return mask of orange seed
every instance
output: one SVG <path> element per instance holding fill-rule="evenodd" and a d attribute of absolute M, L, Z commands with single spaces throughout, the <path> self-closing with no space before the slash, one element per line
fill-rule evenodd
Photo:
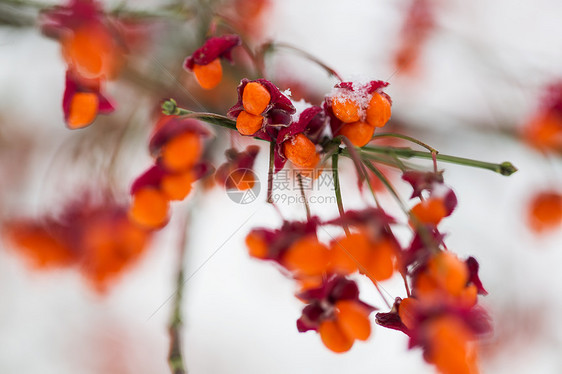
<path fill-rule="evenodd" d="M 438 225 L 442 219 L 446 216 L 446 210 L 443 201 L 440 199 L 435 198 L 431 198 L 417 204 L 411 209 L 411 213 L 420 223 L 427 224 Z"/>
<path fill-rule="evenodd" d="M 119 51 L 112 36 L 103 25 L 95 23 L 86 23 L 77 29 L 69 36 L 63 40 L 62 45 L 63 55 L 71 67 L 82 77 L 88 79 L 94 79 L 103 77 L 110 78 L 115 74 L 119 64 Z"/>
<path fill-rule="evenodd" d="M 350 338 L 364 341 L 368 339 L 371 333 L 371 326 L 369 318 L 369 310 L 364 306 L 352 300 L 343 300 L 336 303 L 336 307 L 338 311 L 337 316 L 338 325 L 344 333 L 346 335 Z"/>
<path fill-rule="evenodd" d="M 338 132 L 338 135 L 342 135 L 346 137 L 350 140 L 352 144 L 358 147 L 362 147 L 366 145 L 372 138 L 375 130 L 375 127 L 366 122 L 355 122 L 351 123 L 346 123 L 342 126 Z"/>
<path fill-rule="evenodd" d="M 284 257 L 284 263 L 288 269 L 307 276 L 320 275 L 326 271 L 328 260 L 328 249 L 324 244 L 320 243 L 316 237 L 312 235 L 310 235 L 299 240 L 292 244 L 287 251 Z"/>
<path fill-rule="evenodd" d="M 332 110 L 335 116 L 342 121 L 346 123 L 356 122 L 360 120 L 360 108 L 358 104 L 350 99 L 346 98 L 342 98 L 334 97 L 332 100 Z"/>
<path fill-rule="evenodd" d="M 243 105 L 245 111 L 251 114 L 255 115 L 259 115 L 264 112 L 271 100 L 271 96 L 268 90 L 264 86 L 257 82 L 249 82 L 244 88 L 242 100 Z"/>
<path fill-rule="evenodd" d="M 243 110 L 238 116 L 236 122 L 236 127 L 238 131 L 241 135 L 252 135 L 259 131 L 262 127 L 264 119 L 264 117 L 260 115 L 254 115 L 249 113 Z"/>
<path fill-rule="evenodd" d="M 68 126 L 72 129 L 77 129 L 85 127 L 94 121 L 98 112 L 99 101 L 98 97 L 95 93 L 79 92 L 74 94 L 71 100 L 69 112 L 67 120 Z"/>
<path fill-rule="evenodd" d="M 383 127 L 387 123 L 391 116 L 391 105 L 389 100 L 385 97 L 379 93 L 375 92 L 372 97 L 367 108 L 366 116 L 368 123 L 375 127 Z"/>
<path fill-rule="evenodd" d="M 193 68 L 192 70 L 198 83 L 203 89 L 208 90 L 215 88 L 221 81 L 223 73 L 222 70 L 222 66 L 219 58 L 217 58 L 208 64 L 204 65 L 200 65 L 194 64 Z"/>
<path fill-rule="evenodd" d="M 322 341 L 326 347 L 336 353 L 342 353 L 348 351 L 353 345 L 354 339 L 348 337 L 342 330 L 336 321 L 332 320 L 326 320 L 320 324 L 318 331 L 320 335 Z"/>
<path fill-rule="evenodd" d="M 161 188 L 165 195 L 171 200 L 183 200 L 190 192 L 192 188 L 192 185 L 195 180 L 194 174 L 191 170 L 185 173 L 175 174 L 171 174 L 165 175 L 162 179 L 161 184 Z"/>
<path fill-rule="evenodd" d="M 368 238 L 364 232 L 357 232 L 341 238 L 331 243 L 331 270 L 339 274 L 350 274 L 365 266 L 369 255 L 370 245 Z"/>
<path fill-rule="evenodd" d="M 157 189 L 150 187 L 146 187 L 136 191 L 133 197 L 133 201 L 129 211 L 129 216 L 131 220 L 143 226 L 151 228 L 158 228 L 162 226 L 167 222 L 169 205 L 167 198 Z"/>
<path fill-rule="evenodd" d="M 554 191 L 540 192 L 531 202 L 528 214 L 528 221 L 531 228 L 538 233 L 558 227 L 562 222 L 562 195 Z"/>
<path fill-rule="evenodd" d="M 374 281 L 382 281 L 390 278 L 394 272 L 394 265 L 396 257 L 395 251 L 392 244 L 388 240 L 384 240 L 372 246 L 369 256 L 368 262 L 366 266 L 367 275 Z"/>
<path fill-rule="evenodd" d="M 186 132 L 176 136 L 170 140 L 162 147 L 161 154 L 163 163 L 166 168 L 172 171 L 183 171 L 188 169 L 197 163 L 202 153 L 202 146 L 200 137 L 196 133 L 190 132 Z"/>
<path fill-rule="evenodd" d="M 316 147 L 313 142 L 308 139 L 303 133 L 299 133 L 293 139 L 283 143 L 283 150 L 286 157 L 294 164 L 299 167 L 308 168 L 314 167 L 319 161 L 319 157 L 316 151 Z"/>
<path fill-rule="evenodd" d="M 407 328 L 411 329 L 415 327 L 416 323 L 416 311 L 419 301 L 411 297 L 407 298 L 402 300 L 399 307 L 399 315 L 402 322 Z"/>
<path fill-rule="evenodd" d="M 457 256 L 450 252 L 444 251 L 432 257 L 428 262 L 427 272 L 429 276 L 431 276 L 442 289 L 453 295 L 459 295 L 466 286 L 469 275 L 468 269 L 466 264 L 457 258 Z"/>
<path fill-rule="evenodd" d="M 259 233 L 251 231 L 247 236 L 245 241 L 249 252 L 250 256 L 257 258 L 262 259 L 267 257 L 268 251 L 267 244 L 263 238 Z"/>

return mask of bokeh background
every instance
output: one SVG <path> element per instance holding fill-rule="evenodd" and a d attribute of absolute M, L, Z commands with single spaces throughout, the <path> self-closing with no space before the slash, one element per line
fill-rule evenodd
<path fill-rule="evenodd" d="M 255 43 L 269 38 L 291 44 L 321 59 L 347 79 L 382 79 L 391 82 L 387 91 L 393 99 L 393 125 L 433 146 L 442 153 L 496 162 L 511 161 L 520 170 L 510 177 L 461 166 L 442 164 L 446 183 L 456 191 L 460 206 L 444 224 L 447 246 L 463 257 L 471 255 L 480 260 L 481 278 L 490 294 L 481 300 L 494 318 L 494 334 L 484 341 L 481 350 L 482 373 L 562 373 L 562 271 L 562 228 L 536 236 L 526 223 L 528 202 L 540 189 L 561 188 L 562 164 L 560 156 L 544 156 L 521 141 L 520 130 L 539 108 L 546 87 L 562 79 L 562 3 L 554 0 L 511 0 L 481 1 L 433 0 L 434 23 L 421 43 L 416 65 L 412 72 L 397 70 L 394 61 L 410 1 L 321 1 L 273 0 L 265 11 Z M 256 201 L 246 205 L 234 204 L 220 187 L 201 188 L 187 201 L 176 205 L 171 223 L 154 238 L 150 250 L 103 295 L 94 292 L 75 269 L 36 271 L 6 242 L 0 249 L 0 373 L 167 373 L 168 325 L 175 285 L 181 215 L 189 211 L 188 248 L 185 264 L 187 277 L 184 299 L 184 352 L 189 373 L 331 373 L 354 372 L 433 373 L 433 368 L 423 362 L 420 350 L 407 351 L 407 336 L 377 327 L 368 342 L 355 345 L 350 352 L 339 356 L 325 349 L 316 333 L 299 334 L 294 326 L 302 305 L 294 297 L 294 286 L 276 267 L 249 259 L 243 241 L 248 231 L 255 226 L 278 227 L 281 219 L 265 201 L 265 187 Z M 226 89 L 207 94 L 198 90 L 189 74 L 181 71 L 182 59 L 195 49 L 205 33 L 197 19 L 159 19 L 138 29 L 141 52 L 131 54 L 126 71 L 106 88 L 119 105 L 115 114 L 99 117 L 94 125 L 74 132 L 65 128 L 60 104 L 64 87 L 64 65 L 57 42 L 42 35 L 34 23 L 34 10 L 0 1 L 0 219 L 56 213 L 85 190 L 94 191 L 110 183 L 125 202 L 130 182 L 151 164 L 146 145 L 159 100 L 169 97 L 196 108 L 193 97 L 206 109 L 220 113 L 235 103 L 235 78 Z M 336 83 L 323 70 L 300 56 L 282 50 L 268 60 L 267 71 L 280 86 L 320 98 Z M 360 208 L 371 200 L 357 192 L 351 163 L 341 162 L 345 208 Z M 186 4 L 204 16 L 228 4 L 203 1 Z M 279 204 L 287 218 L 305 219 L 303 207 L 299 204 Z M 384 305 L 367 281 L 360 282 L 365 299 L 384 310 Z M 335 204 L 312 203 L 313 212 L 325 218 L 337 215 Z M 393 297 L 405 295 L 399 278 L 384 282 L 385 292 Z M 126 7 L 149 10 L 163 6 L 161 1 L 126 1 Z M 262 182 L 266 180 L 267 150 L 262 148 L 255 169 Z M 228 141 L 223 130 L 218 130 L 213 156 L 218 160 Z M 118 163 L 108 175 L 108 154 L 118 148 Z M 382 204 L 391 211 L 397 211 L 391 198 L 383 195 Z M 318 196 L 329 196 L 330 189 L 314 191 Z M 125 124 L 130 124 L 124 141 L 120 141 Z M 410 195 L 407 187 L 400 186 L 403 197 Z M 108 10 L 118 3 L 103 2 Z"/>

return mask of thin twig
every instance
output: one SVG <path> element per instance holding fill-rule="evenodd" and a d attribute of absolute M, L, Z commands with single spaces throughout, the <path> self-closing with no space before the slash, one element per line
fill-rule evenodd
<path fill-rule="evenodd" d="M 310 220 L 311 216 L 311 213 L 307 198 L 305 193 L 302 178 L 302 176 L 299 172 L 297 175 L 297 179 L 299 186 L 300 191 L 306 211 L 307 220 Z"/>
<path fill-rule="evenodd" d="M 183 374 L 187 373 L 184 362 L 182 351 L 182 347 L 181 330 L 183 326 L 181 307 L 185 282 L 184 266 L 184 262 L 187 250 L 187 236 L 189 221 L 187 212 L 181 223 L 181 234 L 178 247 L 179 251 L 178 265 L 176 283 L 176 291 L 173 302 L 172 314 L 169 325 L 170 345 L 168 360 L 172 374 Z"/>
<path fill-rule="evenodd" d="M 332 170 L 334 182 L 334 186 L 335 194 L 339 213 L 342 219 L 345 213 L 343 206 L 343 203 L 341 193 L 341 189 L 339 180 L 338 163 L 339 154 L 335 152 L 332 156 Z M 349 236 L 350 232 L 348 227 L 345 221 L 342 226 L 347 236 Z"/>

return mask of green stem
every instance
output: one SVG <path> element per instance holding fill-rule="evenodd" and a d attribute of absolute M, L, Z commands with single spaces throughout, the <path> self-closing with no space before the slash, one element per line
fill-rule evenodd
<path fill-rule="evenodd" d="M 200 112 L 196 112 L 179 107 L 174 99 L 170 99 L 163 102 L 162 106 L 162 113 L 168 115 L 174 115 L 181 116 L 185 118 L 190 118 L 197 119 L 204 122 L 214 125 L 222 127 L 230 130 L 237 131 L 236 126 L 236 121 L 222 115 L 211 113 Z M 267 141 L 267 140 L 255 137 L 254 139 L 263 141 Z"/>
<path fill-rule="evenodd" d="M 438 154 L 437 151 L 430 147 L 434 151 L 426 152 L 413 150 L 410 148 L 404 148 L 384 146 L 365 146 L 359 149 L 363 156 L 370 157 L 372 153 L 387 155 L 392 157 L 413 158 L 419 158 L 437 160 L 445 162 L 489 170 L 505 176 L 509 176 L 518 170 L 511 162 L 493 163 L 471 159 L 448 155 Z M 197 119 L 233 130 L 236 130 L 236 122 L 224 116 L 211 113 L 203 113 L 190 111 L 179 107 L 173 99 L 165 101 L 162 105 L 163 113 L 168 114 L 179 115 Z M 424 144 L 411 137 L 410 139 L 418 144 Z M 393 134 L 405 139 L 409 137 L 398 134 Z"/>
<path fill-rule="evenodd" d="M 362 148 L 362 152 L 369 152 L 381 154 L 393 155 L 405 158 L 414 158 L 433 159 L 433 157 L 440 161 L 478 168 L 489 170 L 505 176 L 509 176 L 517 171 L 517 168 L 509 162 L 504 162 L 500 164 L 487 162 L 471 159 L 448 155 L 438 154 L 429 152 L 417 151 L 407 148 L 386 147 L 378 146 L 366 146 Z"/>
<path fill-rule="evenodd" d="M 195 13 L 191 10 L 186 8 L 182 5 L 166 6 L 159 9 L 151 10 L 138 10 L 128 9 L 125 7 L 126 3 L 122 2 L 112 9 L 107 11 L 106 14 L 117 17 L 130 18 L 165 18 L 169 19 L 175 17 L 179 19 L 186 19 Z M 2 0 L 0 5 L 7 5 L 12 7 L 29 8 L 33 8 L 41 11 L 53 8 L 57 5 L 31 0 Z"/>
<path fill-rule="evenodd" d="M 396 168 L 404 172 L 408 170 L 415 170 L 415 167 L 409 165 L 405 165 L 403 161 L 402 161 L 395 155 L 380 155 L 370 154 L 363 152 L 360 153 L 361 159 L 366 159 L 377 162 L 377 163 Z M 342 149 L 340 153 L 343 156 L 347 157 L 351 159 L 353 157 L 347 149 Z"/>
<path fill-rule="evenodd" d="M 310 220 L 311 216 L 310 206 L 309 206 L 304 189 L 302 178 L 302 176 L 299 172 L 297 175 L 297 179 L 299 186 L 300 191 L 304 204 L 306 212 L 307 220 Z"/>
<path fill-rule="evenodd" d="M 388 179 L 384 175 L 381 171 L 372 164 L 370 160 L 363 160 L 363 164 L 377 176 L 389 191 L 393 195 L 400 206 L 404 212 L 408 213 L 409 211 L 406 205 L 402 200 Z"/>
<path fill-rule="evenodd" d="M 268 178 L 267 197 L 266 201 L 267 203 L 274 204 L 273 199 L 273 178 L 275 151 L 275 143 L 271 141 L 270 146 L 269 159 L 268 174 Z"/>
<path fill-rule="evenodd" d="M 395 133 L 380 133 L 375 135 L 374 134 L 373 139 L 385 137 L 392 137 L 401 139 L 406 140 L 419 145 L 427 149 L 429 150 L 427 151 L 433 152 L 437 154 L 439 153 L 437 150 L 415 138 L 406 135 Z"/>
<path fill-rule="evenodd" d="M 2 4 L 11 6 L 16 7 L 24 7 L 35 8 L 40 10 L 52 7 L 52 5 L 44 3 L 44 2 L 28 0 L 2 0 Z"/>
<path fill-rule="evenodd" d="M 168 357 L 168 361 L 172 374 L 185 374 L 186 372 L 182 350 L 181 330 L 183 326 L 182 317 L 182 312 L 181 308 L 185 283 L 184 263 L 187 247 L 188 215 L 186 214 L 182 224 L 182 228 L 179 246 L 179 253 L 176 286 L 177 290 L 175 294 L 172 314 L 169 325 L 170 343 L 170 347 Z"/>
<path fill-rule="evenodd" d="M 374 200 L 377 207 L 380 208 L 380 203 L 378 199 L 374 189 L 371 181 L 367 174 L 364 164 L 362 162 L 361 166 L 363 174 L 366 176 L 366 181 L 370 191 L 372 195 Z"/>
<path fill-rule="evenodd" d="M 335 152 L 332 156 L 332 169 L 334 184 L 335 195 L 340 216 L 343 217 L 345 212 L 343 207 L 343 203 L 341 193 L 341 189 L 339 179 L 338 164 L 339 154 Z M 350 235 L 349 227 L 345 224 L 342 225 L 346 235 Z"/>

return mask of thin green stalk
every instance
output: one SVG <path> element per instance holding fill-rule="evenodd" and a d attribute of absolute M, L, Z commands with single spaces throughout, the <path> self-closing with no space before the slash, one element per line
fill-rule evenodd
<path fill-rule="evenodd" d="M 167 6 L 151 10 L 140 10 L 128 9 L 125 2 L 117 4 L 113 9 L 107 10 L 106 14 L 118 17 L 146 19 L 151 18 L 164 18 L 168 19 L 175 18 L 184 20 L 194 15 L 193 11 L 180 4 L 179 5 Z M 53 8 L 58 5 L 31 0 L 2 0 L 0 5 L 7 5 L 12 7 L 27 8 L 32 8 L 41 11 Z"/>
<path fill-rule="evenodd" d="M 363 164 L 377 176 L 393 196 L 396 200 L 400 206 L 402 210 L 408 214 L 409 210 L 396 191 L 390 182 L 379 169 L 374 166 L 370 160 L 363 160 Z"/>
<path fill-rule="evenodd" d="M 170 368 L 172 374 L 184 374 L 187 372 L 185 366 L 182 350 L 181 330 L 183 326 L 181 305 L 182 305 L 184 287 L 185 283 L 184 262 L 187 249 L 187 236 L 189 219 L 187 213 L 182 221 L 181 234 L 179 245 L 179 253 L 176 283 L 176 290 L 170 323 L 169 322 L 170 347 L 168 357 L 168 361 Z"/>
<path fill-rule="evenodd" d="M 380 203 L 374 189 L 370 179 L 367 175 L 364 164 L 361 164 L 362 171 L 366 176 L 366 180 L 370 191 L 372 195 L 374 200 L 377 207 L 380 208 Z"/>
<path fill-rule="evenodd" d="M 410 211 L 407 206 L 402 200 L 388 179 L 374 166 L 370 160 L 363 160 L 364 164 L 380 179 L 399 204 L 401 208 L 407 216 L 412 224 L 420 235 L 422 240 L 430 249 L 434 250 L 438 250 L 438 244 L 437 247 L 430 237 L 430 233 L 428 231 Z"/>
<path fill-rule="evenodd" d="M 392 155 L 405 158 L 414 158 L 433 159 L 433 157 L 440 161 L 489 170 L 505 176 L 509 176 L 517 171 L 517 168 L 509 162 L 504 162 L 500 164 L 487 162 L 471 159 L 448 155 L 436 154 L 430 152 L 416 151 L 409 148 L 384 147 L 380 146 L 366 146 L 361 149 L 364 152 Z"/>
<path fill-rule="evenodd" d="M 310 206 L 309 206 L 304 189 L 302 178 L 302 174 L 298 173 L 297 178 L 301 195 L 305 208 L 306 212 L 307 220 L 310 220 L 311 216 Z"/>
<path fill-rule="evenodd" d="M 392 137 L 401 139 L 406 140 L 419 145 L 427 149 L 429 150 L 427 151 L 433 152 L 437 154 L 439 153 L 437 150 L 415 138 L 406 135 L 395 133 L 380 133 L 375 135 L 374 134 L 373 139 L 385 137 Z"/>
<path fill-rule="evenodd" d="M 343 207 L 343 203 L 341 193 L 341 189 L 339 180 L 338 163 L 339 154 L 335 152 L 332 156 L 332 170 L 334 182 L 335 195 L 340 216 L 343 217 L 345 212 Z M 346 235 L 350 235 L 349 227 L 345 224 L 342 225 Z"/>
<path fill-rule="evenodd" d="M 267 203 L 274 204 L 273 199 L 273 173 L 274 169 L 275 147 L 275 143 L 271 141 L 270 146 L 269 158 L 268 175 L 268 179 L 267 196 L 266 201 Z"/>
<path fill-rule="evenodd" d="M 364 152 L 360 152 L 361 158 L 371 160 L 384 165 L 396 168 L 403 172 L 416 169 L 414 166 L 409 164 L 407 165 L 395 155 L 382 155 Z M 347 149 L 342 149 L 340 153 L 343 156 L 350 158 L 352 158 L 350 153 Z M 361 151 L 361 149 L 358 150 Z"/>

